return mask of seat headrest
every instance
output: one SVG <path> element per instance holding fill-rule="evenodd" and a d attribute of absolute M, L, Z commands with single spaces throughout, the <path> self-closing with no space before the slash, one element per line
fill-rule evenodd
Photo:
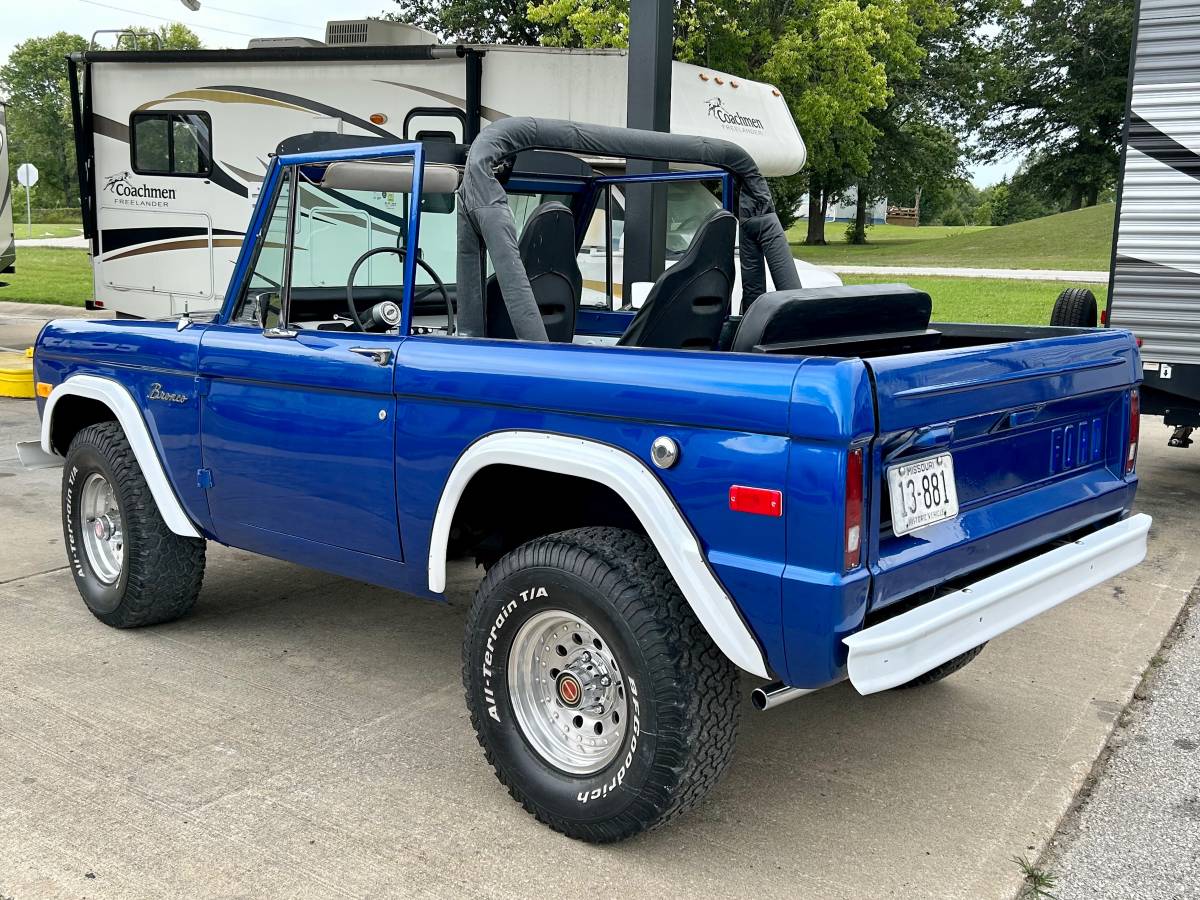
<path fill-rule="evenodd" d="M 756 346 L 799 341 L 884 333 L 922 331 L 928 327 L 932 305 L 930 295 L 904 284 L 871 284 L 772 292 L 760 296 L 743 316 L 731 348 L 735 352 L 752 352 Z"/>
<path fill-rule="evenodd" d="M 644 346 L 685 349 L 715 349 L 730 305 L 730 295 L 735 275 L 733 256 L 737 230 L 737 218 L 723 208 L 710 213 L 694 233 L 690 246 L 678 261 L 659 276 L 633 320 L 618 343 L 623 346 Z"/>
<path fill-rule="evenodd" d="M 574 218 L 569 208 L 559 201 L 545 201 L 537 206 L 529 216 L 523 226 L 518 242 L 518 248 L 527 267 L 529 263 L 528 254 L 535 250 L 534 243 L 558 236 L 557 244 L 563 244 L 574 258 Z"/>

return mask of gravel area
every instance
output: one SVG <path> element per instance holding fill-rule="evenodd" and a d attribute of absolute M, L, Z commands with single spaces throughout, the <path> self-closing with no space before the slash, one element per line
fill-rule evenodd
<path fill-rule="evenodd" d="M 1096 778 L 1077 810 L 1066 819 L 1042 866 L 1058 877 L 1052 894 L 1060 900 L 1091 898 L 1200 898 L 1200 614 L 1194 610 L 1198 592 L 1193 592 L 1185 619 L 1168 640 L 1169 647 L 1152 661 L 1151 672 L 1114 736 L 1108 756 L 1097 769 Z"/>

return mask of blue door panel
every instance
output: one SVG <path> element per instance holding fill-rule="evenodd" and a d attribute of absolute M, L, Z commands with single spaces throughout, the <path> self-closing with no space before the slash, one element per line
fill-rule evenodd
<path fill-rule="evenodd" d="M 213 484 L 208 493 L 214 530 L 222 541 L 279 556 L 283 551 L 263 548 L 281 535 L 397 561 L 403 559 L 397 523 L 394 468 L 395 450 L 395 399 L 391 393 L 392 369 L 349 350 L 359 347 L 395 350 L 400 340 L 384 335 L 306 332 L 293 339 L 266 338 L 257 330 L 234 326 L 214 326 L 205 336 L 200 355 L 200 372 L 205 392 L 201 421 L 205 465 L 212 473 Z"/>

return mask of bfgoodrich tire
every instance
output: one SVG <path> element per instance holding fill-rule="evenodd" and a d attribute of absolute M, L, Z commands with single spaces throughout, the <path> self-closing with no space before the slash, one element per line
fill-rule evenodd
<path fill-rule="evenodd" d="M 1092 291 L 1085 288 L 1070 288 L 1062 291 L 1056 299 L 1051 315 L 1050 324 L 1054 326 L 1083 327 L 1096 327 L 1098 323 L 1097 301 Z"/>
<path fill-rule="evenodd" d="M 205 565 L 205 541 L 173 534 L 162 519 L 128 441 L 117 422 L 105 422 L 82 429 L 72 441 L 65 461 L 62 490 L 62 513 L 65 543 L 72 572 L 83 600 L 91 612 L 104 623 L 121 629 L 171 621 L 189 612 L 199 594 Z"/>
<path fill-rule="evenodd" d="M 620 840 L 669 821 L 701 801 L 725 771 L 732 757 L 739 716 L 738 671 L 712 643 L 650 543 L 640 535 L 618 528 L 584 528 L 536 539 L 507 554 L 486 574 L 468 615 L 463 654 L 466 698 L 478 739 L 499 780 L 525 809 L 545 824 L 573 838 L 602 843 Z"/>

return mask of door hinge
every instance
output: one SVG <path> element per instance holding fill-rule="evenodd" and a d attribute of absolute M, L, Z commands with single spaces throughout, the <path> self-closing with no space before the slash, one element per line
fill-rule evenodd
<path fill-rule="evenodd" d="M 211 470 L 204 468 L 197 469 L 197 487 L 207 490 L 213 487 L 213 478 Z"/>
<path fill-rule="evenodd" d="M 196 388 L 196 393 L 198 397 L 206 397 L 210 394 L 211 382 L 211 378 L 204 376 L 196 376 L 195 382 Z"/>

